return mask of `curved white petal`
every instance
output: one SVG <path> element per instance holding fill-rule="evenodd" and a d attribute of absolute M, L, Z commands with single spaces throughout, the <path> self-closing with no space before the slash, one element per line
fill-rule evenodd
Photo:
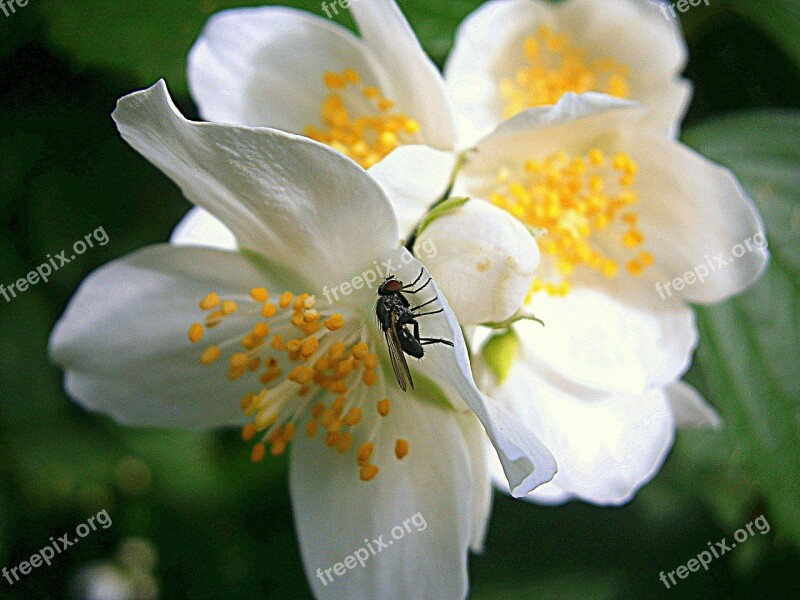
<path fill-rule="evenodd" d="M 461 431 L 452 411 L 432 405 L 394 387 L 388 394 L 393 403 L 391 415 L 382 419 L 375 441 L 374 463 L 381 469 L 371 482 L 360 481 L 353 453 L 342 455 L 331 450 L 320 440 L 298 435 L 291 448 L 290 487 L 296 524 L 306 571 L 316 597 L 328 599 L 375 598 L 398 600 L 418 598 L 422 589 L 426 598 L 446 600 L 465 598 L 467 591 L 467 553 L 472 533 L 472 476 L 470 456 Z M 394 456 L 396 438 L 408 439 L 410 448 L 408 455 L 401 461 Z M 359 426 L 369 431 L 378 417 L 376 411 L 365 411 L 365 418 Z"/>
<path fill-rule="evenodd" d="M 479 199 L 473 199 L 453 212 L 436 219 L 421 232 L 415 245 L 416 252 L 449 299 L 451 307 L 462 326 L 490 322 L 502 322 L 514 315 L 522 307 L 533 280 L 540 258 L 539 248 L 532 234 L 515 218 L 505 211 Z M 426 248 L 431 250 L 426 258 L 421 251 Z"/>
<path fill-rule="evenodd" d="M 460 326 L 443 294 L 432 279 L 427 287 L 414 298 L 426 301 L 436 295 L 438 299 L 437 305 L 443 309 L 442 313 L 419 318 L 421 337 L 445 339 L 454 343 L 453 348 L 440 344 L 425 346 L 425 357 L 418 362 L 411 359 L 410 366 L 439 385 L 449 397 L 459 397 L 480 420 L 493 444 L 497 449 L 514 496 L 523 495 L 552 478 L 557 469 L 551 454 L 529 429 L 521 424 L 502 406 L 484 397 L 477 388 L 473 379 L 466 347 Z M 397 250 L 395 264 L 399 265 L 396 274 L 401 281 L 409 283 L 422 273 L 422 281 L 426 281 L 429 276 L 420 263 L 404 250 Z"/>
<path fill-rule="evenodd" d="M 223 325 L 208 331 L 201 344 L 191 344 L 187 337 L 187 329 L 202 314 L 198 307 L 198 301 L 211 291 L 226 295 L 247 295 L 252 287 L 272 284 L 285 290 L 286 282 L 268 281 L 265 274 L 240 254 L 205 248 L 184 248 L 162 245 L 145 248 L 99 268 L 83 282 L 55 327 L 50 340 L 50 353 L 53 361 L 66 370 L 66 391 L 87 409 L 108 414 L 122 423 L 161 427 L 207 428 L 224 425 L 238 425 L 244 421 L 239 402 L 250 386 L 244 381 L 229 381 L 226 376 L 227 366 L 220 361 L 209 366 L 201 365 L 199 358 L 204 347 L 231 333 Z"/>
<path fill-rule="evenodd" d="M 307 125 L 319 123 L 321 104 L 329 92 L 321 79 L 326 71 L 340 72 L 352 67 L 371 85 L 378 84 L 383 77 L 366 45 L 349 31 L 327 19 L 294 9 L 282 7 L 259 7 L 222 11 L 211 18 L 189 54 L 188 76 L 192 94 L 203 116 L 206 120 L 252 126 L 267 126 L 300 134 Z"/>
<path fill-rule="evenodd" d="M 677 427 L 682 429 L 695 428 L 708 428 L 717 429 L 722 427 L 723 423 L 718 413 L 702 396 L 695 388 L 683 381 L 678 381 L 666 388 L 666 392 Z"/>
<path fill-rule="evenodd" d="M 472 498 L 472 533 L 470 549 L 474 552 L 482 553 L 491 513 L 493 497 L 488 457 L 486 446 L 491 444 L 479 420 L 471 413 L 456 413 L 462 431 L 471 460 L 473 485 L 470 491 Z"/>
<path fill-rule="evenodd" d="M 455 43 L 445 68 L 446 80 L 454 101 L 459 119 L 478 135 L 484 135 L 502 121 L 504 101 L 499 91 L 500 80 L 513 75 L 523 63 L 523 41 L 543 25 L 570 36 L 572 42 L 584 50 L 588 59 L 610 58 L 629 67 L 630 98 L 647 106 L 651 113 L 645 123 L 658 131 L 674 135 L 687 107 L 689 88 L 678 83 L 678 75 L 686 63 L 687 50 L 676 19 L 665 19 L 655 4 L 644 0 L 610 0 L 606 2 L 591 0 L 571 0 L 558 4 L 534 0 L 497 0 L 485 4 L 466 18 L 458 31 Z"/>
<path fill-rule="evenodd" d="M 373 52 L 388 77 L 387 82 L 391 91 L 391 96 L 406 113 L 418 120 L 421 126 L 421 136 L 426 144 L 443 149 L 453 149 L 457 140 L 456 122 L 444 81 L 438 70 L 423 50 L 416 36 L 394 0 L 360 0 L 351 3 L 351 9 L 364 42 Z"/>
<path fill-rule="evenodd" d="M 732 173 L 683 145 L 653 136 L 639 135 L 631 139 L 632 154 L 640 164 L 638 186 L 640 201 L 637 210 L 640 216 L 640 227 L 655 258 L 655 266 L 660 274 L 662 285 L 673 284 L 658 296 L 679 296 L 689 302 L 709 303 L 722 301 L 743 291 L 757 279 L 766 267 L 769 255 L 763 222 L 753 202 L 749 199 Z M 675 286 L 675 279 L 683 280 Z"/>
<path fill-rule="evenodd" d="M 638 395 L 614 394 L 606 402 L 589 404 L 551 387 L 527 364 L 517 364 L 503 386 L 491 392 L 497 401 L 508 405 L 517 417 L 536 432 L 556 457 L 560 469 L 553 480 L 525 496 L 526 500 L 550 504 L 560 503 L 574 498 L 600 505 L 621 505 L 631 500 L 635 493 L 657 473 L 670 449 L 674 438 L 674 422 L 667 398 L 662 390 L 652 389 Z M 495 480 L 502 489 L 505 485 L 495 462 Z"/>
<path fill-rule="evenodd" d="M 257 129 L 212 123 L 199 123 L 186 120 L 176 109 L 169 96 L 164 81 L 120 99 L 113 116 L 123 137 L 136 149 L 175 181 L 189 200 L 209 211 L 232 231 L 241 247 L 256 251 L 320 287 L 324 284 L 336 285 L 362 266 L 394 246 L 398 238 L 397 222 L 390 203 L 378 184 L 353 162 L 327 147 L 302 137 L 262 128 Z M 371 219 L 364 219 L 365 210 Z"/>
<path fill-rule="evenodd" d="M 678 379 L 688 367 L 698 340 L 693 311 L 676 299 L 664 301 L 653 295 L 649 286 L 637 281 L 620 277 L 615 280 L 596 279 L 591 286 L 576 285 L 566 297 L 554 297 L 541 293 L 534 296 L 527 308 L 544 322 L 545 326 L 530 322 L 516 323 L 515 328 L 523 342 L 527 357 L 552 384 L 564 388 L 559 382 L 564 379 L 586 387 L 634 395 L 644 393 L 647 388 L 666 386 Z"/>
<path fill-rule="evenodd" d="M 225 250 L 238 250 L 238 245 L 234 235 L 222 222 L 205 210 L 199 207 L 194 207 L 185 215 L 175 228 L 170 237 L 170 243 L 180 246 L 203 246 Z"/>
<path fill-rule="evenodd" d="M 433 203 L 441 198 L 449 184 L 456 161 L 456 155 L 451 152 L 436 150 L 424 145 L 406 145 L 398 148 L 367 171 L 381 186 L 394 207 L 399 222 L 401 235 L 406 238 L 411 233 Z"/>

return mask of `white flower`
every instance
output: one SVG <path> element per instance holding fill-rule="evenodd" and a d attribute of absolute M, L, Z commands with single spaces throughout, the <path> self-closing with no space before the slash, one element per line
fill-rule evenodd
<path fill-rule="evenodd" d="M 421 47 L 415 35 L 394 0 L 371 0 L 352 3 L 350 7 L 361 34 L 360 38 L 328 19 L 286 7 L 247 8 L 224 11 L 212 17 L 189 55 L 189 80 L 192 94 L 205 120 L 255 126 L 267 126 L 312 137 L 341 151 L 366 168 L 378 162 L 397 147 L 406 144 L 423 144 L 446 150 L 454 149 L 457 135 L 455 120 L 442 77 Z"/>
<path fill-rule="evenodd" d="M 423 261 L 440 286 L 452 290 L 450 304 L 460 323 L 465 326 L 491 322 L 502 322 L 513 316 L 521 307 L 531 286 L 536 269 L 539 264 L 539 250 L 533 235 L 516 219 L 504 211 L 482 200 L 474 199 L 455 210 L 436 218 L 418 234 L 415 248 L 424 249 L 427 245 L 436 249 L 436 253 Z M 419 256 L 424 256 L 423 252 L 415 252 Z"/>
<path fill-rule="evenodd" d="M 678 381 L 690 364 L 698 336 L 690 303 L 716 303 L 746 289 L 763 271 L 769 256 L 764 244 L 750 243 L 751 250 L 723 267 L 708 271 L 705 281 L 679 287 L 665 287 L 700 265 L 707 265 L 721 253 L 730 259 L 733 247 L 763 238 L 763 223 L 733 175 L 684 146 L 640 126 L 641 110 L 628 102 L 596 94 L 566 94 L 556 106 L 529 110 L 506 122 L 480 143 L 456 182 L 454 194 L 486 198 L 527 225 L 547 231 L 539 240 L 543 258 L 526 307 L 546 324 L 520 322 L 514 326 L 522 344 L 518 360 L 505 381 L 488 380 L 482 388 L 526 422 L 553 451 L 560 469 L 553 481 L 533 492 L 534 499 L 562 501 L 573 496 L 601 504 L 625 503 L 656 472 L 672 442 L 675 423 L 690 425 L 719 423 L 715 414 L 692 389 Z M 439 272 L 440 283 L 449 279 Z"/>
<path fill-rule="evenodd" d="M 522 495 L 554 476 L 555 465 L 549 452 L 503 408 L 486 401 L 475 386 L 460 328 L 434 281 L 419 296 L 427 300 L 437 296 L 442 313 L 421 318 L 422 335 L 451 340 L 456 347 L 427 346 L 423 361 L 411 361 L 417 389 L 402 393 L 388 364 L 385 342 L 375 320 L 375 289 L 359 289 L 354 278 L 370 269 L 396 267 L 395 274 L 403 282 L 427 277 L 419 262 L 399 246 L 398 222 L 381 188 L 354 162 L 318 143 L 276 130 L 186 121 L 172 104 L 164 82 L 121 99 L 113 116 L 123 137 L 176 182 L 189 200 L 216 216 L 235 237 L 239 251 L 169 245 L 151 246 L 104 266 L 84 281 L 50 338 L 52 358 L 66 370 L 66 389 L 85 408 L 105 413 L 124 423 L 150 426 L 200 428 L 239 425 L 256 462 L 291 447 L 290 486 L 305 567 L 316 596 L 330 598 L 416 598 L 424 584 L 427 598 L 463 598 L 467 589 L 467 548 L 480 548 L 489 509 L 489 481 L 479 422 L 497 447 L 515 494 Z M 429 527 L 332 583 L 316 576 L 362 546 L 365 537 L 383 535 L 419 511 Z M 326 304 L 321 297 L 344 282 L 352 282 L 353 291 Z"/>
<path fill-rule="evenodd" d="M 527 108 L 555 104 L 565 92 L 599 92 L 637 101 L 646 106 L 650 114 L 640 125 L 675 135 L 689 100 L 692 86 L 678 76 L 686 64 L 687 51 L 676 19 L 666 19 L 655 3 L 648 0 L 568 0 L 558 3 L 541 0 L 494 0 L 482 6 L 467 18 L 461 26 L 445 69 L 446 80 L 455 104 L 465 144 L 488 133 L 504 120 Z"/>

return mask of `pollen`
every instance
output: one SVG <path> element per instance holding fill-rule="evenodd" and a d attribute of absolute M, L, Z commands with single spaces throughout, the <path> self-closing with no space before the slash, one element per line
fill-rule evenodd
<path fill-rule="evenodd" d="M 320 120 L 322 126 L 308 125 L 303 133 L 312 139 L 330 146 L 349 157 L 363 167 L 368 168 L 382 159 L 400 145 L 420 142 L 417 135 L 421 128 L 419 122 L 404 113 L 395 111 L 395 102 L 383 96 L 379 88 L 362 84 L 362 78 L 355 70 L 348 68 L 341 73 L 327 72 L 323 74 L 322 80 L 329 92 L 320 109 Z"/>
<path fill-rule="evenodd" d="M 620 98 L 628 98 L 630 94 L 629 67 L 610 58 L 587 59 L 585 50 L 573 42 L 568 34 L 556 32 L 542 24 L 535 34 L 526 38 L 521 49 L 524 63 L 514 74 L 501 80 L 500 91 L 505 101 L 504 117 L 509 118 L 531 107 L 555 104 L 567 92 L 581 93 L 592 91 L 603 93 Z"/>
<path fill-rule="evenodd" d="M 187 325 L 189 341 L 194 344 L 208 337 L 207 345 L 199 354 L 199 362 L 206 366 L 223 359 L 224 369 L 220 376 L 245 387 L 246 393 L 240 395 L 239 406 L 247 421 L 241 430 L 242 441 L 252 444 L 250 459 L 260 463 L 268 455 L 281 456 L 300 433 L 341 455 L 353 454 L 353 469 L 358 469 L 362 481 L 371 481 L 380 470 L 371 460 L 381 421 L 379 415 L 388 416 L 391 406 L 386 394 L 382 368 L 374 344 L 366 334 L 363 315 L 316 306 L 315 297 L 311 294 L 254 287 L 230 299 L 212 292 L 200 301 L 201 310 L 207 311 L 201 320 Z M 364 409 L 378 404 L 378 414 Z M 344 78 L 352 84 L 353 75 Z"/>
<path fill-rule="evenodd" d="M 639 225 L 639 215 L 631 209 L 639 199 L 634 187 L 639 165 L 628 153 L 620 152 L 608 158 L 601 149 L 593 148 L 584 155 L 573 155 L 561 150 L 540 159 L 528 159 L 516 171 L 507 166 L 498 173 L 496 190 L 490 194 L 490 202 L 510 213 L 528 226 L 546 231 L 538 240 L 543 258 L 542 276 L 534 281 L 528 296 L 543 291 L 552 296 L 563 296 L 569 293 L 572 280 L 587 269 L 598 273 L 607 278 L 617 278 L 622 263 L 630 276 L 639 277 L 653 262 L 653 255 L 643 249 L 646 239 Z"/>
<path fill-rule="evenodd" d="M 408 454 L 409 450 L 409 442 L 404 439 L 397 439 L 395 445 L 395 454 L 398 459 L 402 459 Z"/>

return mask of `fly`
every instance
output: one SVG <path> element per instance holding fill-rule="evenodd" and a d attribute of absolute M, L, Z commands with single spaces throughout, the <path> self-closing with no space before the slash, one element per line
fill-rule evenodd
<path fill-rule="evenodd" d="M 415 312 L 437 301 L 437 296 L 413 308 L 404 294 L 415 294 L 420 292 L 432 281 L 431 277 L 417 289 L 413 289 L 423 276 L 425 270 L 421 270 L 419 275 L 413 283 L 405 285 L 393 276 L 388 276 L 378 288 L 378 299 L 376 305 L 376 315 L 386 339 L 392 366 L 400 388 L 405 392 L 409 384 L 413 390 L 414 384 L 405 356 L 407 354 L 418 359 L 423 358 L 425 345 L 442 344 L 453 347 L 453 343 L 445 339 L 420 337 L 418 318 L 425 316 L 442 313 L 444 309 L 421 313 Z M 413 327 L 413 332 L 409 330 L 409 326 Z"/>

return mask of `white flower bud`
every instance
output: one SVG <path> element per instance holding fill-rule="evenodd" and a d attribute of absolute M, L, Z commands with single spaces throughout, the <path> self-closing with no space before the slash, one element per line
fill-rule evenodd
<path fill-rule="evenodd" d="M 516 313 L 522 306 L 540 260 L 540 253 L 534 237 L 519 221 L 506 212 L 482 200 L 471 200 L 461 207 L 434 220 L 420 233 L 415 244 L 415 253 L 428 269 L 462 325 L 473 325 L 482 323 L 504 321 Z M 435 247 L 437 252 L 420 252 Z"/>

